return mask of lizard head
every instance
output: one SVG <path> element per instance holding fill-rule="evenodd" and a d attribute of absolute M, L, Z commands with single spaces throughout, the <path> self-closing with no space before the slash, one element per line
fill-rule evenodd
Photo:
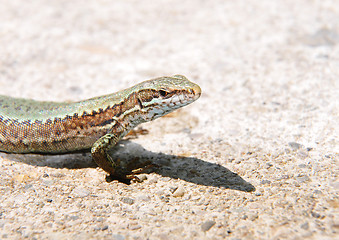
<path fill-rule="evenodd" d="M 193 102 L 199 98 L 201 94 L 201 88 L 196 84 L 191 82 L 185 77 L 181 75 L 175 75 L 171 77 L 162 77 L 146 81 L 143 82 L 135 86 L 136 98 L 138 104 L 140 109 L 140 114 L 143 121 L 150 121 L 167 114 L 177 109 L 187 105 Z"/>

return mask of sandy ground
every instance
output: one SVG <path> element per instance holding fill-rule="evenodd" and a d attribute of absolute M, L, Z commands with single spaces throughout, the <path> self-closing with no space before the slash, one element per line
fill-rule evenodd
<path fill-rule="evenodd" d="M 5 154 L 0 154 L 0 239 L 162 239 L 339 239 L 338 179 L 339 59 L 339 1 L 323 0 L 202 1 L 185 0 L 137 1 L 79 0 L 41 1 L 0 0 L 0 94 L 44 100 L 66 101 L 82 99 L 113 92 L 147 79 L 167 75 L 182 74 L 201 86 L 203 94 L 199 100 L 170 116 L 141 126 L 150 132 L 123 142 L 112 154 L 123 160 L 133 159 L 150 160 L 160 166 L 142 175 L 142 182 L 128 185 L 115 181 L 106 183 L 105 172 L 97 167 L 88 154 L 46 156 Z"/>

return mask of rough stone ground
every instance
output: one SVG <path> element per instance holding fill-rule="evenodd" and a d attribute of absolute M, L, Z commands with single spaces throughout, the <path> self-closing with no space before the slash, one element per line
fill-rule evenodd
<path fill-rule="evenodd" d="M 104 172 L 96 167 L 88 154 L 49 156 L 0 154 L 0 239 L 162 239 L 338 239 L 339 223 L 338 177 L 339 49 L 339 3 L 334 0 L 193 1 L 185 0 L 137 1 L 79 0 L 41 1 L 0 0 L 0 94 L 45 100 L 70 101 L 110 93 L 144 80 L 165 75 L 183 74 L 201 86 L 204 95 L 196 102 L 168 117 L 141 126 L 150 132 L 124 142 L 113 154 L 122 159 L 151 160 L 160 167 L 141 176 L 143 182 L 127 185 L 116 181 L 106 182 Z"/>

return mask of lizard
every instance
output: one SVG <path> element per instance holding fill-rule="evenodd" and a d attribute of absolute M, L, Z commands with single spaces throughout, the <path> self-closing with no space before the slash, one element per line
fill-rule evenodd
<path fill-rule="evenodd" d="M 120 179 L 137 179 L 135 174 L 139 173 L 144 169 L 125 170 L 119 161 L 112 158 L 108 153 L 109 149 L 113 148 L 119 141 L 135 127 L 142 123 L 154 120 L 191 103 L 198 99 L 201 94 L 201 88 L 181 75 L 175 75 L 170 77 L 166 76 L 144 81 L 132 87 L 110 94 L 74 102 L 62 102 L 38 101 L 30 99 L 18 98 L 0 95 L 0 151 L 10 153 L 21 153 L 60 154 L 81 151 L 90 149 L 93 160 L 105 171 L 111 176 Z"/>

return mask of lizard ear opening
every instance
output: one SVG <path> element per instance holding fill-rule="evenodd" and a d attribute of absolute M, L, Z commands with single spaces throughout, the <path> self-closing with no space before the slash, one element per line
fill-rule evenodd
<path fill-rule="evenodd" d="M 143 110 L 144 105 L 143 107 L 142 101 L 138 98 L 137 99 L 138 104 L 141 110 L 142 108 Z"/>

